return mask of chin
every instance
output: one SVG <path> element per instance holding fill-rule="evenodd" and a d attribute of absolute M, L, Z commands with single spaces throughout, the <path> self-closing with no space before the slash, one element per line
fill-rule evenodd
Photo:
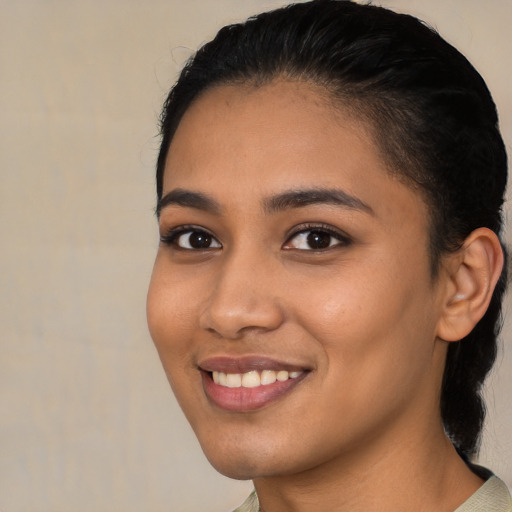
<path fill-rule="evenodd" d="M 212 466 L 221 474 L 229 478 L 239 480 L 250 480 L 262 476 L 262 473 L 266 473 L 265 468 L 266 464 L 261 459 L 261 454 L 259 457 L 252 453 L 245 453 L 243 450 L 234 448 L 225 452 L 221 452 L 216 449 L 208 451 L 204 450 L 205 455 Z"/>
<path fill-rule="evenodd" d="M 272 443 L 259 443 L 253 438 L 248 444 L 231 439 L 231 442 L 223 443 L 221 440 L 217 439 L 212 442 L 201 442 L 202 449 L 211 465 L 220 473 L 227 477 L 238 480 L 248 480 L 260 477 L 282 474 L 287 469 L 282 467 L 283 455 L 272 449 Z"/>
<path fill-rule="evenodd" d="M 224 444 L 217 439 L 212 444 L 206 443 L 201 443 L 204 452 L 211 465 L 220 473 L 229 478 L 239 480 L 252 480 L 258 478 L 292 475 L 311 468 L 318 462 L 306 454 L 303 454 L 304 460 L 300 457 L 300 449 L 291 447 L 286 448 L 286 443 L 279 443 L 274 439 L 259 439 L 252 437 L 249 443 L 229 442 Z M 291 457 L 290 453 L 295 453 L 296 457 Z"/>
<path fill-rule="evenodd" d="M 234 461 L 222 460 L 224 461 L 213 460 L 209 458 L 208 460 L 215 469 L 221 474 L 229 478 L 237 480 L 251 480 L 261 476 L 260 471 L 254 461 Z"/>

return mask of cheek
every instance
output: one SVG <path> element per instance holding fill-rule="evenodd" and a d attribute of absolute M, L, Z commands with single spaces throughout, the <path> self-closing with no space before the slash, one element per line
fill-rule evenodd
<path fill-rule="evenodd" d="M 159 264 L 157 259 L 149 287 L 146 306 L 148 327 L 170 385 L 183 410 L 187 415 L 187 404 L 197 402 L 197 384 L 200 380 L 200 375 L 193 363 L 192 358 L 191 341 L 194 322 L 193 300 L 189 300 L 189 294 L 182 293 L 183 289 L 168 276 L 172 275 L 164 266 Z"/>
<path fill-rule="evenodd" d="M 315 279 L 310 283 L 300 280 L 303 286 L 302 293 L 298 290 L 292 292 L 288 295 L 298 298 L 296 306 L 301 310 L 300 316 L 307 325 L 307 330 L 315 333 L 317 338 L 327 345 L 337 344 L 338 340 L 348 341 L 356 337 L 364 337 L 366 332 L 369 337 L 376 328 L 383 327 L 385 323 L 393 321 L 395 315 L 399 314 L 402 301 L 399 290 L 390 293 L 389 286 L 389 280 L 377 275 L 367 266 L 360 271 L 354 266 L 345 268 L 340 268 L 319 280 Z M 305 289 L 309 290 L 307 294 L 303 293 Z"/>
<path fill-rule="evenodd" d="M 325 435 L 349 439 L 367 435 L 384 423 L 389 422 L 417 402 L 425 403 L 424 394 L 431 381 L 431 356 L 432 346 L 427 336 L 418 336 L 417 331 L 423 328 L 419 319 L 421 308 L 420 301 L 415 302 L 408 290 L 400 289 L 389 295 L 385 283 L 373 280 L 372 287 L 351 287 L 352 280 L 346 279 L 345 283 L 350 291 L 344 291 L 338 286 L 323 289 L 325 293 L 310 295 L 302 310 L 303 324 L 320 346 L 323 362 L 319 376 L 323 393 L 317 398 L 316 411 L 318 419 L 313 431 L 329 431 Z"/>
<path fill-rule="evenodd" d="M 301 311 L 297 314 L 303 325 L 321 345 L 330 365 L 338 365 L 342 378 L 350 379 L 355 386 L 385 381 L 394 382 L 400 375 L 411 374 L 428 360 L 434 338 L 435 324 L 430 303 L 432 296 L 428 274 L 420 263 L 416 270 L 398 258 L 378 258 L 362 263 L 359 267 L 352 265 L 339 269 L 328 278 L 314 284 L 304 283 L 309 291 L 306 297 L 297 290 L 291 294 L 301 298 L 295 305 Z"/>
<path fill-rule="evenodd" d="M 189 352 L 186 341 L 192 328 L 194 315 L 194 301 L 190 294 L 183 292 L 183 286 L 173 278 L 173 273 L 168 270 L 159 257 L 157 257 L 148 292 L 146 306 L 148 327 L 163 364 L 167 372 L 170 363 L 176 359 L 185 357 Z"/>

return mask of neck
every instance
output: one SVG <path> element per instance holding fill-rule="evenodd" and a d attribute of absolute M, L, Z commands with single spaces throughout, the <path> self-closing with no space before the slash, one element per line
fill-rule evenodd
<path fill-rule="evenodd" d="M 254 481 L 262 512 L 312 512 L 320 510 L 329 510 L 333 512 L 368 512 L 392 510 L 396 512 L 425 511 L 452 512 L 479 488 L 482 482 L 462 461 L 445 435 L 440 422 L 436 420 L 436 425 L 431 425 L 423 432 L 412 434 L 405 431 L 388 436 L 381 437 L 373 442 L 366 440 L 364 448 L 354 448 L 351 453 L 339 454 L 327 463 L 298 474 L 267 478 L 259 478 Z M 400 444 L 390 443 L 390 439 L 401 439 Z"/>

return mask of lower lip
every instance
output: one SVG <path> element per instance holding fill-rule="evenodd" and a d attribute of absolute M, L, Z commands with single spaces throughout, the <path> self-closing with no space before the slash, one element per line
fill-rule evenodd
<path fill-rule="evenodd" d="M 238 388 L 230 388 L 215 384 L 210 373 L 201 371 L 203 382 L 203 386 L 208 399 L 216 406 L 227 411 L 240 412 L 244 412 L 253 411 L 262 408 L 288 393 L 292 391 L 298 383 L 304 379 L 308 372 L 304 372 L 296 378 L 290 378 L 284 382 L 277 381 L 272 384 L 249 388 L 240 387 Z"/>

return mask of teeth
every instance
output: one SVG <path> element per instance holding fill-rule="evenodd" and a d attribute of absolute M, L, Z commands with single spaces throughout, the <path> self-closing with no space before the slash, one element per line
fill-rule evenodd
<path fill-rule="evenodd" d="M 268 385 L 275 383 L 276 381 L 283 382 L 289 379 L 295 379 L 303 373 L 302 371 L 294 371 L 290 372 L 283 370 L 278 371 L 270 370 L 264 370 L 260 373 L 254 370 L 243 374 L 237 374 L 214 371 L 212 373 L 214 383 L 225 387 L 234 388 L 244 387 L 245 388 L 251 388 Z"/>
<path fill-rule="evenodd" d="M 287 380 L 288 380 L 289 374 L 287 371 L 282 370 L 277 373 L 276 377 L 278 381 L 283 382 Z"/>
<path fill-rule="evenodd" d="M 227 387 L 232 388 L 236 388 L 241 387 L 242 383 L 242 378 L 241 374 L 227 374 L 226 377 L 226 383 Z"/>
<path fill-rule="evenodd" d="M 241 382 L 241 386 L 247 388 L 257 387 L 261 385 L 261 381 L 260 376 L 257 371 L 250 371 L 252 372 L 245 373 L 242 375 Z"/>
<path fill-rule="evenodd" d="M 277 380 L 276 373 L 275 371 L 269 370 L 263 370 L 261 374 L 261 384 L 263 385 L 267 385 L 272 384 Z"/>

